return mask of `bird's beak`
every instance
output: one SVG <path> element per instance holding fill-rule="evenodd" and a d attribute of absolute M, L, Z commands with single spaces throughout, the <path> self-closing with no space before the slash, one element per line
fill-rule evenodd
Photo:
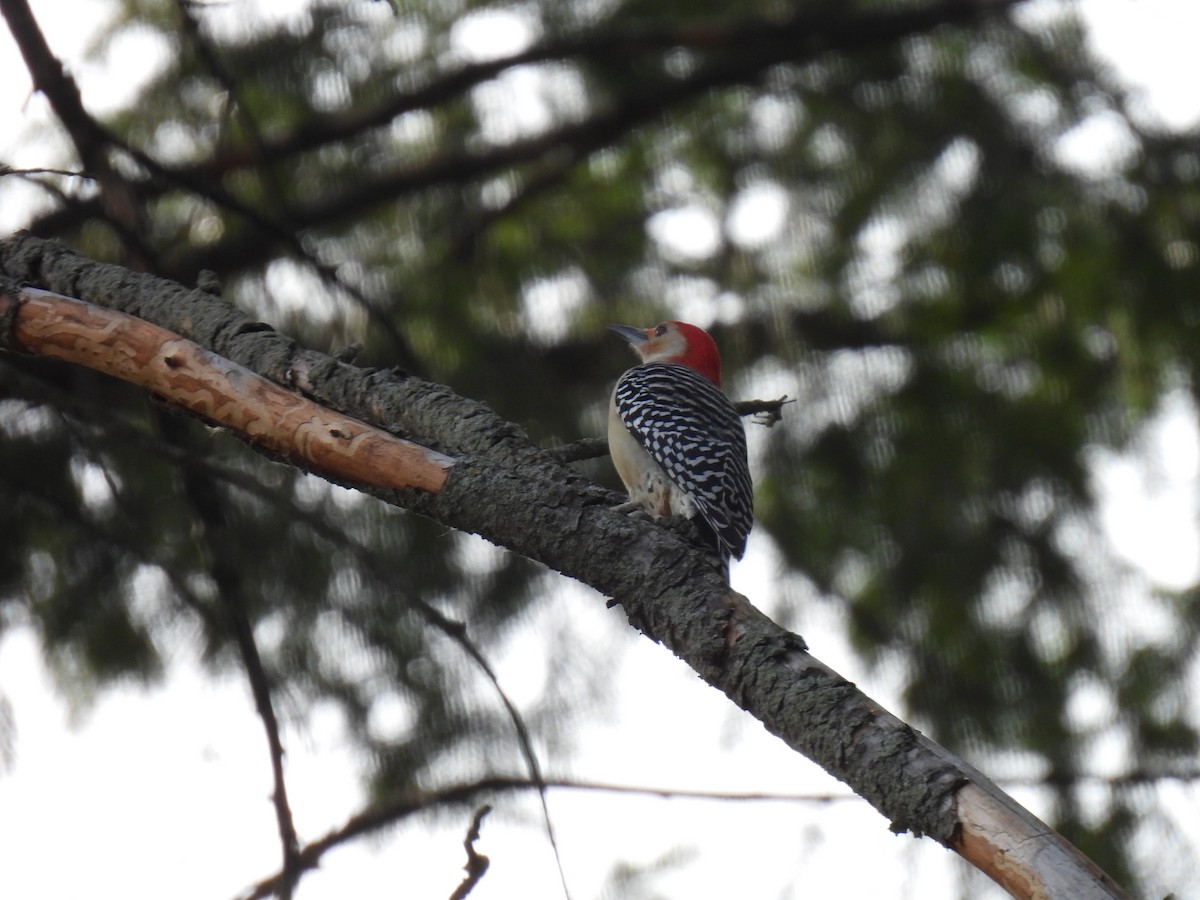
<path fill-rule="evenodd" d="M 608 325 L 609 329 L 622 337 L 635 348 L 644 343 L 648 340 L 648 335 L 646 330 L 640 329 L 632 326 L 622 325 Z"/>

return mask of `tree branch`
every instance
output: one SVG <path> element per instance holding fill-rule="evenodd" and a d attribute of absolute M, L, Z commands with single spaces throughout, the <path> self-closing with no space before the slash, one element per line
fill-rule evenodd
<path fill-rule="evenodd" d="M 284 752 L 278 720 L 274 709 L 270 682 L 262 662 L 253 634 L 252 626 L 239 595 L 229 596 L 224 590 L 226 586 L 218 581 L 232 633 L 245 669 L 257 712 L 262 722 L 267 741 L 271 765 L 273 788 L 272 798 L 282 851 L 283 862 L 278 894 L 281 900 L 290 900 L 301 874 L 299 862 L 299 842 L 288 797 L 284 767 Z"/>
<path fill-rule="evenodd" d="M 0 10 L 21 53 L 36 89 L 46 97 L 73 144 L 84 168 L 100 186 L 99 199 L 105 214 L 124 240 L 141 268 L 150 257 L 149 249 L 142 240 L 138 220 L 143 207 L 132 184 L 115 171 L 106 151 L 114 142 L 113 136 L 86 111 L 77 85 L 50 49 L 26 0 L 0 0 Z"/>
<path fill-rule="evenodd" d="M 38 184 L 36 180 L 29 177 L 39 175 L 52 175 L 76 178 L 87 180 L 93 180 L 92 176 L 86 173 L 52 168 L 40 168 L 16 169 L 5 164 L 0 164 L 0 177 L 11 175 L 26 178 Z"/>
<path fill-rule="evenodd" d="M 187 169 L 165 166 L 147 152 L 130 145 L 92 117 L 84 107 L 78 87 L 52 53 L 25 0 L 0 0 L 0 8 L 24 57 L 36 89 L 45 95 L 70 137 L 83 164 L 100 187 L 99 204 L 102 213 L 134 255 L 138 268 L 146 269 L 155 255 L 145 241 L 138 211 L 147 208 L 143 200 L 164 194 L 167 186 L 176 186 L 219 206 L 247 222 L 274 246 L 282 246 L 293 256 L 305 262 L 324 284 L 343 290 L 390 339 L 397 357 L 407 365 L 415 365 L 414 354 L 380 306 L 357 286 L 344 280 L 335 267 L 320 260 L 302 241 L 277 184 L 270 183 L 266 196 L 276 198 L 280 216 L 274 217 L 246 203 L 222 187 L 216 177 L 192 174 Z M 195 39 L 202 57 L 209 61 L 219 81 L 236 103 L 236 91 L 197 31 L 196 24 L 181 3 L 186 31 Z M 159 184 L 125 177 L 113 165 L 107 151 L 119 150 L 141 165 Z M 258 127 L 246 114 L 247 132 L 257 137 Z M 272 183 L 270 168 L 263 167 L 264 176 Z M 90 202 L 78 206 L 81 210 L 91 208 Z M 12 170 L 0 166 L 0 176 Z M 235 243 L 246 240 L 243 234 Z M 155 269 L 163 270 L 156 260 Z"/>
<path fill-rule="evenodd" d="M 165 257 L 156 270 L 180 280 L 192 280 L 201 268 L 227 270 L 253 267 L 280 246 L 316 265 L 296 236 L 297 231 L 326 226 L 411 193 L 440 185 L 472 183 L 506 169 L 542 162 L 552 174 L 562 153 L 571 161 L 583 160 L 668 111 L 716 89 L 754 82 L 775 65 L 808 61 L 828 52 L 858 52 L 946 26 L 979 22 L 1000 16 L 1023 0 L 939 0 L 928 5 L 885 13 L 831 13 L 828 8 L 806 9 L 786 18 L 713 22 L 682 28 L 659 24 L 621 25 L 581 35 L 555 38 L 502 59 L 464 66 L 411 91 L 402 91 L 366 110 L 318 118 L 288 134 L 263 140 L 252 147 L 187 166 L 167 167 L 137 149 L 117 143 L 161 182 L 144 188 L 153 196 L 172 184 L 209 200 L 242 217 L 257 233 L 258 240 L 234 229 L 227 236 L 199 250 L 187 247 Z M 374 176 L 355 184 L 339 183 L 334 192 L 289 209 L 286 229 L 221 189 L 220 178 L 232 169 L 271 162 L 353 138 L 413 110 L 434 107 L 511 68 L 558 59 L 591 59 L 685 47 L 697 56 L 697 68 L 681 78 L 666 74 L 587 117 L 531 138 L 478 151 L 443 152 L 433 161 Z M 80 220 L 69 211 L 55 211 L 38 220 L 33 229 L 57 233 Z M 88 118 L 108 144 L 117 139 Z M 81 204 L 79 216 L 94 214 L 95 206 Z M 25 0 L 0 0 L 0 7 L 24 4 Z M 535 174 L 529 189 L 541 189 Z"/>
<path fill-rule="evenodd" d="M 360 287 L 350 283 L 339 274 L 337 267 L 323 261 L 305 245 L 297 233 L 286 198 L 287 192 L 274 166 L 268 161 L 264 138 L 258 123 L 243 100 L 241 87 L 221 62 L 216 51 L 205 37 L 200 23 L 193 14 L 191 0 L 176 0 L 176 6 L 185 34 L 216 81 L 222 86 L 228 111 L 238 116 L 248 136 L 250 151 L 244 158 L 255 167 L 255 175 L 265 183 L 264 197 L 276 207 L 269 215 L 260 215 L 249 206 L 230 207 L 230 197 L 207 186 L 220 183 L 217 176 L 193 177 L 154 162 L 150 169 L 168 181 L 179 180 L 213 201 L 245 216 L 256 225 L 276 232 L 290 251 L 305 262 L 325 284 L 342 290 L 365 311 L 370 319 L 389 339 L 396 359 L 406 366 L 415 367 L 417 358 L 389 315 Z"/>
<path fill-rule="evenodd" d="M 561 779 L 549 779 L 539 783 L 528 779 L 503 776 L 488 776 L 473 781 L 449 785 L 435 790 L 408 793 L 402 796 L 373 803 L 352 816 L 342 825 L 303 847 L 300 852 L 300 859 L 305 870 L 317 868 L 327 852 L 360 837 L 394 827 L 409 817 L 432 809 L 463 806 L 500 794 L 542 789 L 635 796 L 666 799 L 685 799 L 725 803 L 788 803 L 827 804 L 858 800 L 855 795 L 847 793 L 791 793 L 731 792 L 681 789 Z M 240 900 L 260 900 L 276 892 L 284 873 L 277 873 L 256 883 L 241 895 Z M 1020 782 L 1024 786 L 1044 786 L 1044 781 Z"/>
<path fill-rule="evenodd" d="M 940 0 L 921 8 L 907 8 L 884 14 L 878 12 L 846 14 L 829 5 L 800 11 L 789 17 L 725 19 L 680 26 L 669 22 L 622 22 L 603 27 L 591 27 L 579 34 L 559 35 L 505 57 L 460 66 L 453 70 L 437 74 L 420 87 L 399 91 L 367 108 L 316 117 L 292 130 L 266 139 L 246 150 L 229 152 L 178 170 L 207 178 L 263 162 L 277 161 L 344 141 L 360 139 L 364 132 L 383 127 L 408 112 L 436 107 L 462 97 L 472 88 L 515 68 L 563 60 L 628 60 L 635 54 L 661 53 L 682 49 L 698 54 L 748 57 L 747 66 L 758 70 L 783 59 L 794 59 L 829 50 L 851 51 L 935 28 L 998 15 L 1025 0 Z"/>
<path fill-rule="evenodd" d="M 490 776 L 473 781 L 447 786 L 437 790 L 413 793 L 394 799 L 373 804 L 351 817 L 345 824 L 302 848 L 299 854 L 300 863 L 305 870 L 317 868 L 325 853 L 347 842 L 394 826 L 410 816 L 434 808 L 463 805 L 477 801 L 481 797 L 517 791 L 550 789 L 664 798 L 680 798 L 722 802 L 796 802 L 829 803 L 856 799 L 852 794 L 773 794 L 697 791 L 566 780 L 547 780 L 543 782 L 504 776 Z M 238 900 L 258 900 L 275 894 L 284 878 L 281 872 L 260 881 L 246 890 Z"/>
<path fill-rule="evenodd" d="M 446 475 L 440 487 L 363 485 L 337 470 L 324 469 L 326 476 L 464 531 L 475 533 L 588 584 L 620 603 L 633 625 L 663 644 L 785 742 L 851 786 L 891 822 L 893 830 L 927 834 L 962 855 L 1017 896 L 1125 897 L 1121 889 L 1066 841 L 966 763 L 891 715 L 810 654 L 801 638 L 778 627 L 725 583 L 716 560 L 667 529 L 616 513 L 607 506 L 611 494 L 572 472 L 481 403 L 460 397 L 445 387 L 389 372 L 359 370 L 293 344 L 206 293 L 85 259 L 51 242 L 19 234 L 0 244 L 0 274 L 13 283 L 32 283 L 152 321 L 278 383 L 299 386 L 307 395 L 358 419 L 396 426 L 420 447 L 454 455 L 454 465 L 431 461 Z M 26 350 L 42 331 L 35 318 L 44 305 L 16 302 L 14 293 L 0 309 L 0 346 Z M 145 367 L 155 367 L 164 387 L 127 361 L 117 367 L 155 392 L 171 392 L 173 341 L 165 338 Z M 252 416 L 250 421 L 271 432 L 253 434 L 254 443 L 293 456 L 286 439 L 299 433 Z"/>

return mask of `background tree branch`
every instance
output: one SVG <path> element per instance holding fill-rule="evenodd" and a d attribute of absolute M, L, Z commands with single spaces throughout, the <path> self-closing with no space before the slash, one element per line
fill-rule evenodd
<path fill-rule="evenodd" d="M 561 158 L 567 150 L 572 160 L 583 160 L 672 109 L 719 88 L 757 81 L 775 65 L 800 62 L 827 53 L 860 51 L 947 26 L 986 21 L 1017 5 L 1018 0 L 943 0 L 925 7 L 872 15 L 801 11 L 780 21 L 747 20 L 739 23 L 690 27 L 636 26 L 552 41 L 496 61 L 463 67 L 410 92 L 401 92 L 371 110 L 311 121 L 292 134 L 256 143 L 250 156 L 221 156 L 192 167 L 166 167 L 141 150 L 125 147 L 155 178 L 156 183 L 137 187 L 150 199 L 173 185 L 218 204 L 243 219 L 250 234 L 240 230 L 200 250 L 183 247 L 159 260 L 158 273 L 188 282 L 203 268 L 240 269 L 253 266 L 282 243 L 290 252 L 306 256 L 298 236 L 306 230 L 347 219 L 414 192 L 442 186 L 472 183 L 502 171 Z M 549 60 L 609 55 L 616 49 L 656 53 L 682 47 L 698 53 L 701 61 L 688 75 L 642 85 L 583 119 L 510 145 L 443 155 L 416 165 L 405 166 L 358 183 L 342 183 L 336 192 L 288 208 L 285 227 L 220 187 L 220 176 L 254 161 L 266 165 L 363 134 L 415 109 L 434 108 L 480 82 L 516 67 Z M 24 0 L 6 0 L 0 8 L 11 7 L 12 31 L 41 74 L 40 80 L 78 146 L 93 147 L 84 163 L 105 172 L 111 167 L 100 148 L 124 146 L 86 113 L 70 80 L 44 44 Z M 32 224 L 34 233 L 59 230 L 72 224 L 53 212 L 48 220 Z M 77 216 L 93 213 L 86 204 L 75 207 Z M 541 176 L 534 174 L 531 184 L 535 189 Z"/>

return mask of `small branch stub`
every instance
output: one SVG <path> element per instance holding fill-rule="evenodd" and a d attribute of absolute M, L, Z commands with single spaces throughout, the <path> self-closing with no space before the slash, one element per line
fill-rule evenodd
<path fill-rule="evenodd" d="M 740 401 L 733 404 L 741 416 L 753 416 L 753 423 L 767 427 L 772 427 L 782 420 L 782 409 L 784 405 L 796 402 L 794 398 L 790 398 L 785 395 L 775 400 L 756 400 Z"/>

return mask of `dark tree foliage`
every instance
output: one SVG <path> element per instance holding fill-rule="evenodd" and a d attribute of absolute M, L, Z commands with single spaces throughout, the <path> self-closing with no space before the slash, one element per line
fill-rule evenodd
<path fill-rule="evenodd" d="M 1089 447 L 1123 447 L 1167 395 L 1196 389 L 1200 158 L 1195 137 L 1149 130 L 1086 50 L 1069 8 L 1037 11 L 1012 2 L 905 2 L 598 3 L 342 2 L 317 4 L 302 20 L 244 30 L 220 5 L 126 0 L 111 33 L 149 28 L 170 46 L 169 63 L 96 135 L 68 126 L 74 155 L 47 164 L 84 168 L 95 180 L 38 177 L 52 202 L 28 226 L 85 253 L 193 284 L 207 269 L 236 301 L 304 343 L 330 350 L 361 339 L 363 365 L 400 366 L 479 398 L 547 444 L 600 434 L 608 386 L 628 360 L 602 326 L 683 317 L 714 326 L 734 397 L 793 395 L 784 425 L 756 436 L 757 537 L 772 543 L 796 581 L 779 594 L 844 605 L 855 645 L 867 660 L 904 663 L 906 717 L 993 773 L 1043 777 L 1057 797 L 1056 825 L 1119 880 L 1136 884 L 1128 842 L 1154 815 L 1157 778 L 1194 774 L 1198 740 L 1183 686 L 1195 665 L 1200 606 L 1194 593 L 1146 596 L 1171 629 L 1127 631 L 1137 614 L 1118 584 L 1124 574 L 1097 536 Z M 551 582 L 535 565 L 275 466 L 107 381 L 10 354 L 0 358 L 0 622 L 35 620 L 66 681 L 100 684 L 159 672 L 165 636 L 184 628 L 217 667 L 236 659 L 228 606 L 252 622 L 268 674 L 293 715 L 332 698 L 361 735 L 377 791 L 413 785 L 441 758 L 511 744 L 500 707 L 462 692 L 463 659 L 363 563 L 369 557 L 402 570 L 406 589 L 452 612 L 485 650 L 520 627 Z M 1061 139 L 1097 116 L 1124 124 L 1129 147 L 1084 170 L 1064 157 Z M 1115 731 L 1126 741 L 1125 771 L 1112 782 L 1100 817 L 1081 805 L 1094 741 Z M 492 16 L 526 34 L 519 49 L 478 57 L 469 26 Z M 583 678 L 548 689 L 531 728 L 563 728 Z M 413 711 L 404 735 L 372 736 L 371 707 L 387 694 Z M 1082 728 L 1067 711 L 1081 690 L 1098 691 L 1112 706 L 1106 722 Z M 586 471 L 616 486 L 603 460 Z"/>

